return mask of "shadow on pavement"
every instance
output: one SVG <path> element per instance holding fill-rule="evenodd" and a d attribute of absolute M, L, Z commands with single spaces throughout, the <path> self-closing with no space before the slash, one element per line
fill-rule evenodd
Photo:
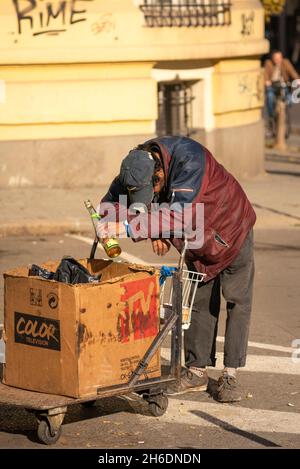
<path fill-rule="evenodd" d="M 289 213 L 278 210 L 270 207 L 264 206 L 261 205 L 256 203 L 252 203 L 253 207 L 269 211 L 273 213 L 298 220 L 300 220 L 300 217 L 293 215 Z M 300 173 L 299 174 L 300 176 Z"/>
<path fill-rule="evenodd" d="M 195 410 L 190 412 L 191 413 L 217 426 L 223 430 L 243 437 L 247 439 L 255 442 L 263 446 L 268 447 L 282 447 L 271 441 L 261 437 L 257 435 L 240 429 L 220 419 L 210 415 L 202 411 Z"/>

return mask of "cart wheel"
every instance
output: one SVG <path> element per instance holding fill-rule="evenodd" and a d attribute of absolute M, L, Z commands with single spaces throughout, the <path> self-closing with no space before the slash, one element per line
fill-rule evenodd
<path fill-rule="evenodd" d="M 159 417 L 163 415 L 166 411 L 168 406 L 168 399 L 166 395 L 162 394 L 156 396 L 152 396 L 148 399 L 149 405 L 149 409 L 152 415 L 156 417 Z"/>
<path fill-rule="evenodd" d="M 90 401 L 83 402 L 82 401 L 81 406 L 85 408 L 90 408 L 94 407 L 97 401 L 96 400 L 92 400 Z"/>
<path fill-rule="evenodd" d="M 53 432 L 51 430 L 49 422 L 46 420 L 41 420 L 38 426 L 37 435 L 40 441 L 47 445 L 49 445 L 53 444 L 57 442 L 61 434 L 61 427 L 57 430 Z"/>

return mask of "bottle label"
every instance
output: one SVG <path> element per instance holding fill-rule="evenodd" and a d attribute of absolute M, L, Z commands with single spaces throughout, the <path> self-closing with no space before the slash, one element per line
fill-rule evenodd
<path fill-rule="evenodd" d="M 110 248 L 115 247 L 119 246 L 119 244 L 117 240 L 112 238 L 113 239 L 109 239 L 105 244 L 105 245 L 107 249 L 112 249 Z"/>
<path fill-rule="evenodd" d="M 94 219 L 100 220 L 101 218 L 101 216 L 97 213 L 93 213 L 92 215 L 91 213 L 91 218 Z"/>

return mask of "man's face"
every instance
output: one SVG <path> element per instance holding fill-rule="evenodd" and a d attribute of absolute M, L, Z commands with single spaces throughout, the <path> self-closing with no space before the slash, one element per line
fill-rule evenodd
<path fill-rule="evenodd" d="M 283 61 L 283 57 L 281 52 L 277 52 L 273 54 L 272 58 L 275 65 L 281 65 L 282 61 Z"/>
<path fill-rule="evenodd" d="M 164 185 L 165 178 L 164 177 L 164 173 L 163 169 L 160 169 L 159 171 L 155 173 L 155 176 L 159 178 L 158 182 L 155 183 L 153 187 L 154 193 L 158 193 L 163 189 Z"/>
<path fill-rule="evenodd" d="M 159 178 L 157 182 L 155 183 L 153 187 L 154 193 L 160 193 L 163 188 L 165 184 L 165 177 L 163 169 L 161 168 L 160 170 L 154 173 L 154 177 L 155 176 Z M 161 160 L 161 159 L 160 155 L 156 152 L 155 151 L 155 155 Z"/>

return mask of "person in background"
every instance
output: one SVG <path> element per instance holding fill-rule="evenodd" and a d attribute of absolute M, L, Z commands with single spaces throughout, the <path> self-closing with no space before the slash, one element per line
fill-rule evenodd
<path fill-rule="evenodd" d="M 271 59 L 266 60 L 264 67 L 266 94 L 267 109 L 269 118 L 273 118 L 274 114 L 276 99 L 275 85 L 279 83 L 285 85 L 286 85 L 286 96 L 288 104 L 291 105 L 292 101 L 291 97 L 291 93 L 289 90 L 288 85 L 290 82 L 299 78 L 299 76 L 292 64 L 288 59 L 284 58 L 282 52 L 278 50 L 274 50 L 271 55 Z"/>

